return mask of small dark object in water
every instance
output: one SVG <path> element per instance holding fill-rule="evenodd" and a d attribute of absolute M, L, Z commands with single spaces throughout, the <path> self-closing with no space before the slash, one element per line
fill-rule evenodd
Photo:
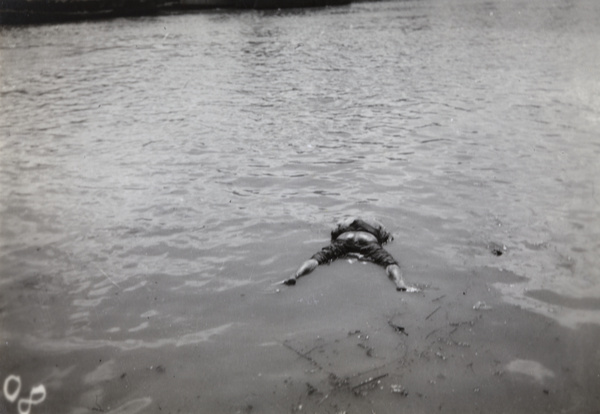
<path fill-rule="evenodd" d="M 496 256 L 502 256 L 506 250 L 506 246 L 505 245 L 501 245 L 497 243 L 490 243 L 490 245 L 488 247 L 491 253 Z"/>
<path fill-rule="evenodd" d="M 307 393 L 309 396 L 317 392 L 317 389 L 311 384 L 307 382 L 306 384 L 307 388 Z"/>
<path fill-rule="evenodd" d="M 365 350 L 367 356 L 369 357 L 373 357 L 373 348 L 368 346 L 364 344 L 358 344 L 358 348 L 359 347 Z"/>
<path fill-rule="evenodd" d="M 397 332 L 405 335 L 408 336 L 408 333 L 406 332 L 404 327 L 400 326 L 395 324 L 390 321 L 388 321 L 388 324 Z"/>

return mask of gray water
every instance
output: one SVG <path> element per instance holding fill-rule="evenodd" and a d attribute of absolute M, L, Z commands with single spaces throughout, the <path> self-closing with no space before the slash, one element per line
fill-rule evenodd
<path fill-rule="evenodd" d="M 232 328 L 231 300 L 247 292 L 273 292 L 272 284 L 286 276 L 326 240 L 333 221 L 346 215 L 366 215 L 383 221 L 397 238 L 389 250 L 402 262 L 409 284 L 434 260 L 456 270 L 488 265 L 523 277 L 523 283 L 496 285 L 503 300 L 575 328 L 585 323 L 600 324 L 600 138 L 600 5 L 594 0 L 519 1 L 427 0 L 360 3 L 337 8 L 260 12 L 217 11 L 71 24 L 0 28 L 0 273 L 1 339 L 0 381 L 17 372 L 32 385 L 45 378 L 49 399 L 60 391 L 58 382 L 76 371 L 35 363 L 36 355 L 75 353 L 82 359 L 88 349 L 109 354 L 136 349 L 162 349 L 198 344 Z M 95 403 L 93 392 L 79 400 L 69 393 L 51 406 L 82 413 Z M 117 412 L 139 412 L 150 403 L 142 398 Z M 505 254 L 494 259 L 489 246 L 499 246 Z M 209 306 L 202 306 L 201 295 L 213 295 Z M 241 312 L 251 319 L 252 302 Z M 9 413 L 19 409 L 5 402 Z"/>

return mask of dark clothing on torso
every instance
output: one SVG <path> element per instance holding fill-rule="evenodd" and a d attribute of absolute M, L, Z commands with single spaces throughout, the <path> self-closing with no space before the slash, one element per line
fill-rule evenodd
<path fill-rule="evenodd" d="M 364 259 L 385 267 L 398 264 L 391 254 L 381 246 L 393 238 L 382 226 L 375 227 L 359 219 L 355 219 L 350 225 L 342 224 L 332 231 L 331 236 L 332 241 L 330 245 L 323 248 L 311 257 L 321 265 L 346 256 L 350 253 L 356 253 L 362 255 Z M 378 242 L 366 243 L 356 243 L 353 239 L 343 240 L 336 240 L 340 235 L 350 231 L 358 231 L 367 232 L 373 235 L 377 238 Z"/>
<path fill-rule="evenodd" d="M 321 251 L 311 256 L 321 265 L 346 256 L 350 253 L 357 253 L 363 256 L 367 260 L 371 261 L 376 264 L 386 267 L 394 264 L 398 264 L 391 254 L 386 251 L 382 246 L 376 243 L 360 244 L 355 243 L 352 239 L 349 240 L 338 240 L 334 241 L 328 246 L 323 247 Z"/>

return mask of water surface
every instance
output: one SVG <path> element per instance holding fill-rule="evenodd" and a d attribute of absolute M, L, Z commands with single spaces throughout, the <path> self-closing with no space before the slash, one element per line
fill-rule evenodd
<path fill-rule="evenodd" d="M 305 381 L 286 372 L 284 341 L 339 335 L 357 327 L 364 330 L 380 312 L 392 312 L 398 301 L 431 302 L 453 284 L 448 274 L 487 271 L 485 283 L 473 276 L 472 285 L 494 294 L 500 303 L 554 321 L 577 339 L 583 329 L 600 325 L 600 163 L 600 87 L 596 73 L 600 63 L 600 7 L 592 0 L 518 1 L 426 0 L 361 3 L 335 8 L 257 12 L 218 11 L 70 24 L 0 28 L 0 255 L 1 381 L 9 374 L 21 375 L 24 393 L 41 382 L 49 394 L 33 411 L 88 412 L 92 409 L 119 412 L 159 412 L 164 407 L 185 412 L 237 412 L 248 398 L 273 401 L 263 412 L 286 412 Z M 329 226 L 345 215 L 373 216 L 386 224 L 396 237 L 388 249 L 402 262 L 408 282 L 426 286 L 424 295 L 399 299 L 379 269 L 367 267 L 376 282 L 343 279 L 352 307 L 333 314 L 324 292 L 339 272 L 358 273 L 357 265 L 325 269 L 304 286 L 311 291 L 278 292 L 272 283 L 290 275 L 298 264 L 327 242 Z M 256 381 L 259 368 L 272 377 L 268 391 Z M 2 400 L 7 412 L 18 412 L 17 404 Z M 580 368 L 586 356 L 569 355 Z M 464 305 L 467 311 L 481 298 L 472 297 Z M 563 408 L 579 406 L 570 399 Z M 291 391 L 292 376 L 299 385 Z"/>

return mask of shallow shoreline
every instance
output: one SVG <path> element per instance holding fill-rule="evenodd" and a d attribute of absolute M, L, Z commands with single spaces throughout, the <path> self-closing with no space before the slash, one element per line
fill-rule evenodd
<path fill-rule="evenodd" d="M 349 412 L 458 412 L 519 413 L 568 411 L 591 412 L 600 404 L 598 393 L 600 365 L 595 347 L 600 339 L 600 327 L 585 324 L 574 330 L 560 326 L 557 322 L 507 303 L 492 285 L 518 283 L 522 277 L 490 268 L 479 268 L 468 271 L 449 271 L 441 264 L 430 263 L 417 271 L 407 272 L 407 280 L 425 288 L 420 294 L 397 293 L 381 269 L 374 265 L 337 261 L 300 280 L 296 287 L 280 287 L 264 281 L 218 293 L 205 291 L 177 297 L 187 305 L 169 303 L 172 292 L 159 288 L 117 292 L 94 310 L 103 315 L 111 312 L 112 303 L 127 301 L 129 312 L 142 315 L 151 301 L 156 312 L 148 314 L 149 326 L 110 334 L 39 337 L 32 333 L 1 346 L 8 371 L 26 373 L 27 386 L 42 378 L 49 393 L 42 406 L 49 412 L 85 413 L 93 409 L 128 413 L 172 411 L 177 412 Z M 161 305 L 180 312 L 196 303 L 199 320 L 181 315 L 183 325 L 176 327 L 161 326 Z M 149 278 L 149 286 L 161 280 L 159 275 Z M 573 354 L 590 355 L 589 359 L 569 357 Z"/>

